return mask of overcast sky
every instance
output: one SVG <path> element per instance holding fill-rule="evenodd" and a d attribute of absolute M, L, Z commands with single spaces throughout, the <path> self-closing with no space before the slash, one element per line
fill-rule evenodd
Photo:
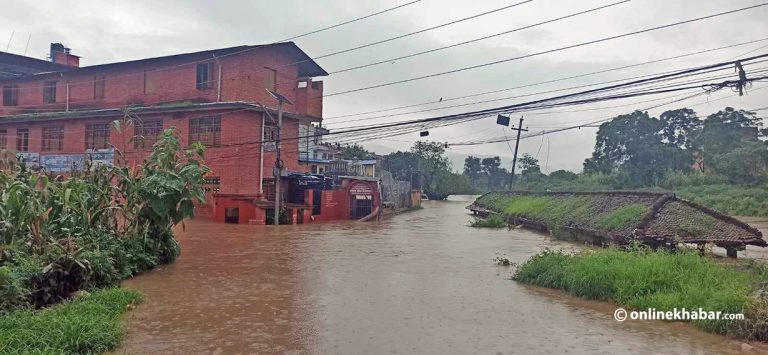
<path fill-rule="evenodd" d="M 269 43 L 408 2 L 408 0 L 370 1 L 333 0 L 323 1 L 167 1 L 93 1 L 3 0 L 4 11 L 0 17 L 0 50 L 4 50 L 13 31 L 10 52 L 23 54 L 31 34 L 27 55 L 45 60 L 50 42 L 62 42 L 81 58 L 83 66 L 239 45 Z M 419 103 L 523 85 L 764 38 L 768 38 L 768 7 L 588 46 L 409 83 L 325 98 L 325 124 L 332 127 L 420 118 L 493 107 L 547 97 L 552 94 L 348 123 L 342 121 L 374 115 L 334 118 L 338 116 Z M 324 77 L 326 94 L 475 65 L 757 4 L 760 0 L 635 0 L 607 9 L 499 37 L 369 68 Z M 449 45 L 611 3 L 618 0 L 536 0 L 507 10 L 388 43 L 318 60 L 318 64 L 331 71 Z M 522 1 L 490 0 L 423 0 L 415 4 L 342 27 L 295 40 L 312 57 L 418 30 Z M 566 81 L 384 113 L 392 114 L 532 93 L 724 61 L 754 50 L 751 55 L 768 53 L 767 41 L 666 62 Z M 593 149 L 596 128 L 584 128 L 521 141 L 521 151 L 538 157 L 545 172 L 563 168 L 578 171 Z M 585 122 L 646 107 L 654 103 L 638 103 L 655 97 L 592 104 L 588 106 L 567 108 L 560 111 L 595 109 L 590 111 L 527 115 L 525 124 L 532 131 Z M 755 90 L 768 83 L 757 84 L 747 96 L 714 101 L 734 94 L 727 90 L 650 111 L 653 116 L 671 108 L 692 107 L 703 117 L 728 105 L 749 110 L 768 106 L 768 90 Z M 503 129 L 493 119 L 431 130 L 430 139 L 445 141 L 504 136 Z M 505 156 L 505 166 L 511 165 L 511 148 L 503 143 L 450 149 L 458 170 L 461 156 L 468 154 Z M 417 132 L 402 136 L 363 143 L 378 153 L 407 149 L 418 137 Z"/>

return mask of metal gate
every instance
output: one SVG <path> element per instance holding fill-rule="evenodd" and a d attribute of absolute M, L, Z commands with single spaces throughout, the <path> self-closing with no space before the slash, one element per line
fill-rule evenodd
<path fill-rule="evenodd" d="M 360 219 L 367 216 L 372 212 L 373 208 L 373 200 L 371 195 L 351 195 L 351 204 L 350 219 Z"/>

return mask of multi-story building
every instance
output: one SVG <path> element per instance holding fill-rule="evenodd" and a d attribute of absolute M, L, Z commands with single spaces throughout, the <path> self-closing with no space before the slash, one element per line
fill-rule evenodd
<path fill-rule="evenodd" d="M 51 173 L 74 168 L 89 158 L 108 164 L 114 163 L 114 149 L 121 150 L 129 164 L 143 160 L 162 129 L 175 127 L 185 144 L 200 142 L 206 146 L 206 164 L 213 169 L 208 179 L 206 203 L 198 207 L 200 213 L 213 215 L 218 220 L 237 221 L 241 223 L 266 223 L 275 196 L 273 170 L 276 159 L 274 140 L 277 130 L 277 101 L 268 91 L 280 93 L 292 103 L 284 105 L 281 158 L 285 167 L 283 178 L 310 171 L 310 166 L 300 163 L 299 127 L 322 121 L 323 82 L 312 80 L 328 74 L 293 42 L 265 45 L 243 46 L 81 67 L 80 59 L 61 44 L 52 44 L 49 61 L 0 52 L 0 85 L 2 89 L 2 104 L 0 108 L 0 147 L 17 152 L 31 164 L 37 164 Z M 287 203 L 295 219 L 311 218 L 311 214 L 298 203 Z M 127 117 L 135 124 L 119 129 L 113 122 Z M 281 195 L 298 195 L 286 180 Z M 239 208 L 247 200 L 248 209 Z"/>

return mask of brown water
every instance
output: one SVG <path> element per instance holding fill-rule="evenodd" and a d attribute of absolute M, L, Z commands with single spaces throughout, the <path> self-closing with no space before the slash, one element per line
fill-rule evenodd
<path fill-rule="evenodd" d="M 407 213 L 382 222 L 364 223 L 347 222 L 278 227 L 225 225 L 199 221 L 188 222 L 186 231 L 178 233 L 182 246 L 182 257 L 174 264 L 125 282 L 125 286 L 143 291 L 146 301 L 128 316 L 129 336 L 119 353 L 142 354 L 232 354 L 263 353 L 377 354 L 618 353 L 741 353 L 742 342 L 698 331 L 686 324 L 645 321 L 618 323 L 612 319 L 613 305 L 567 296 L 561 292 L 521 285 L 509 280 L 511 268 L 494 265 L 492 259 L 499 253 L 519 263 L 544 248 L 574 247 L 526 230 L 469 229 L 466 200 L 425 203 L 423 210 Z M 766 346 L 751 343 L 755 351 L 768 351 Z"/>

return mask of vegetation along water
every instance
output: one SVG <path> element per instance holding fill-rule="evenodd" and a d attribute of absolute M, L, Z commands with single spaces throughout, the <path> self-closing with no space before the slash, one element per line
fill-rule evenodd
<path fill-rule="evenodd" d="M 193 214 L 193 201 L 203 198 L 203 175 L 209 170 L 202 162 L 203 149 L 198 143 L 183 149 L 176 130 L 170 129 L 162 133 L 149 159 L 137 166 L 88 166 L 64 179 L 35 170 L 20 163 L 10 171 L 0 171 L 0 296 L 0 353 L 22 353 L 30 350 L 51 353 L 96 353 L 115 349 L 122 335 L 119 317 L 129 306 L 142 300 L 136 292 L 113 288 L 122 280 L 160 265 L 173 262 L 179 254 L 179 247 L 172 233 L 172 227 Z"/>

